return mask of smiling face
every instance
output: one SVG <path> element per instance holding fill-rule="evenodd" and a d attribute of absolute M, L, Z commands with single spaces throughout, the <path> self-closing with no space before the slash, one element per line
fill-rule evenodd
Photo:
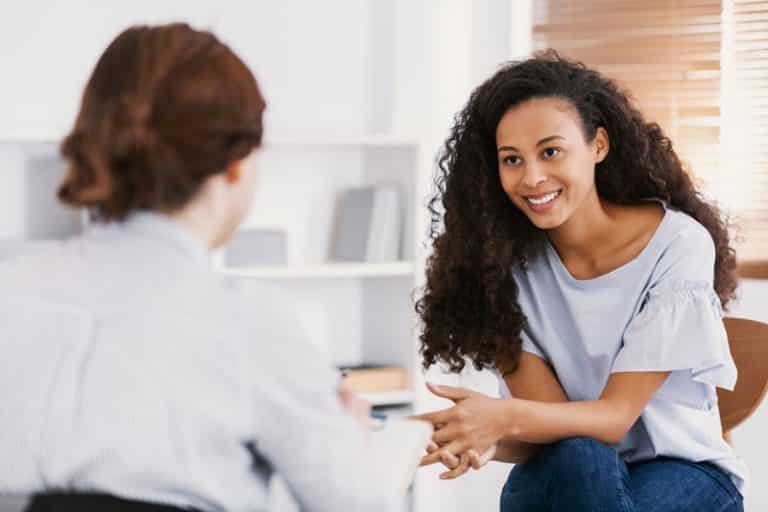
<path fill-rule="evenodd" d="M 509 198 L 531 221 L 538 228 L 548 230 L 558 228 L 574 216 L 580 209 L 598 204 L 599 200 L 595 186 L 595 165 L 604 159 L 608 151 L 607 133 L 600 127 L 592 141 L 586 141 L 578 113 L 566 99 L 546 97 L 528 100 L 508 110 L 499 122 L 496 132 L 499 173 L 502 187 Z"/>

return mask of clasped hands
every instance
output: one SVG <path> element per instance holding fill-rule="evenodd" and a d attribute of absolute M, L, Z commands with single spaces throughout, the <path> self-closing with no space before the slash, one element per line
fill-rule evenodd
<path fill-rule="evenodd" d="M 468 471 L 470 467 L 476 470 L 480 468 L 493 458 L 496 452 L 497 443 L 504 437 L 506 428 L 506 415 L 503 409 L 503 401 L 465 388 L 431 384 L 426 385 L 434 395 L 453 401 L 455 405 L 447 409 L 414 416 L 414 418 L 432 423 L 435 430 L 426 454 L 419 465 L 424 466 L 440 462 L 450 470 L 439 475 L 441 479 L 451 479 L 460 476 Z"/>

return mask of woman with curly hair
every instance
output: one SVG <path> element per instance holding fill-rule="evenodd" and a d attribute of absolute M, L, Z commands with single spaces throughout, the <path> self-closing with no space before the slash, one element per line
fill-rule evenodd
<path fill-rule="evenodd" d="M 439 161 L 436 195 L 431 202 L 433 251 L 428 263 L 426 288 L 416 307 L 423 321 L 422 350 L 425 368 L 442 361 L 454 372 L 462 371 L 468 358 L 476 368 L 497 370 L 502 398 L 492 398 L 464 388 L 428 385 L 434 394 L 455 401 L 452 408 L 421 415 L 437 428 L 423 464 L 441 462 L 451 470 L 440 476 L 451 479 L 492 459 L 515 463 L 501 494 L 501 511 L 740 511 L 748 471 L 722 437 L 715 387 L 734 388 L 736 374 L 721 316 L 736 287 L 735 260 L 726 225 L 718 209 L 701 196 L 660 127 L 645 120 L 622 89 L 598 72 L 549 52 L 524 61 L 507 64 L 475 90 L 457 118 Z"/>

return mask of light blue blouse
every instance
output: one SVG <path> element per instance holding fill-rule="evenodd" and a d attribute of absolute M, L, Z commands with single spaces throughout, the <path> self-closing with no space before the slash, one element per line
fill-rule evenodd
<path fill-rule="evenodd" d="M 723 324 L 719 299 L 713 287 L 715 252 L 713 240 L 706 229 L 686 214 L 666 207 L 665 216 L 644 250 L 633 260 L 609 273 L 593 279 L 578 280 L 571 275 L 550 243 L 525 268 L 515 267 L 514 275 L 519 288 L 519 303 L 528 320 L 522 334 L 523 350 L 546 360 L 554 369 L 570 401 L 593 400 L 599 398 L 611 374 L 618 372 L 672 371 L 670 376 L 647 405 L 641 416 L 626 435 L 615 447 L 626 462 L 634 462 L 665 456 L 694 461 L 709 461 L 727 472 L 741 492 L 745 492 L 748 472 L 746 467 L 723 439 L 715 387 L 733 389 L 737 376 Z M 509 390 L 501 379 L 501 395 L 509 397 Z"/>

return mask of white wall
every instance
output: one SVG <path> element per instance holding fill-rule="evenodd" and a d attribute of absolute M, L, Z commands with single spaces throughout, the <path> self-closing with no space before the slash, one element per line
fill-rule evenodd
<path fill-rule="evenodd" d="M 267 128 L 271 135 L 328 135 L 330 131 L 346 134 L 360 134 L 375 122 L 371 121 L 368 95 L 373 89 L 367 71 L 373 60 L 371 52 L 376 51 L 368 41 L 374 23 L 371 2 L 354 0 L 324 0 L 320 2 L 296 0 L 219 0 L 215 2 L 187 2 L 179 0 L 135 0 L 128 2 L 89 0 L 29 0 L 15 3 L 0 16 L 0 58 L 3 79 L 0 85 L 0 139 L 57 139 L 67 132 L 74 118 L 83 86 L 98 57 L 110 40 L 128 24 L 181 20 L 216 31 L 240 53 L 255 72 L 265 91 L 270 105 L 267 115 Z"/>

